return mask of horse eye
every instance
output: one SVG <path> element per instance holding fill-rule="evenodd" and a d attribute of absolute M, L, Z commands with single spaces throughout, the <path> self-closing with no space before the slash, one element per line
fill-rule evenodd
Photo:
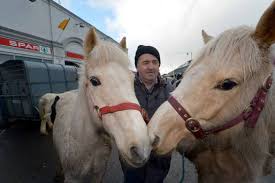
<path fill-rule="evenodd" d="M 230 90 L 236 86 L 237 84 L 237 83 L 229 79 L 225 79 L 225 80 L 216 86 L 216 88 L 220 89 L 221 90 Z"/>
<path fill-rule="evenodd" d="M 90 83 L 91 82 L 93 86 L 97 86 L 101 84 L 100 80 L 96 77 L 94 76 L 93 75 L 90 79 Z"/>

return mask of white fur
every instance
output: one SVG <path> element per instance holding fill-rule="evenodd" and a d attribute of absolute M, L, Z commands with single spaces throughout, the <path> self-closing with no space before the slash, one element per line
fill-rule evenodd
<path fill-rule="evenodd" d="M 58 94 L 52 93 L 46 93 L 46 94 L 40 97 L 38 105 L 39 112 L 41 121 L 40 128 L 40 133 L 44 135 L 48 135 L 47 128 L 47 124 L 50 130 L 51 129 L 53 128 L 53 124 L 50 117 L 51 113 L 51 107 L 53 103 L 55 98 Z"/>

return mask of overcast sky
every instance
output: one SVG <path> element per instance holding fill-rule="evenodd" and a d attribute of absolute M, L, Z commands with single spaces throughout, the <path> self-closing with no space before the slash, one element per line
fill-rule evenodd
<path fill-rule="evenodd" d="M 255 27 L 260 17 L 266 8 L 271 4 L 272 0 L 59 0 L 62 5 L 93 25 L 117 41 L 119 41 L 123 36 L 127 36 L 127 44 L 129 51 L 129 56 L 132 63 L 132 68 L 134 68 L 134 56 L 136 49 L 139 44 L 155 46 L 159 50 L 161 58 L 161 74 L 166 73 L 174 69 L 191 58 L 191 51 L 193 58 L 203 45 L 201 34 L 203 28 L 209 34 L 215 36 L 227 29 L 241 25 L 247 25 Z"/>

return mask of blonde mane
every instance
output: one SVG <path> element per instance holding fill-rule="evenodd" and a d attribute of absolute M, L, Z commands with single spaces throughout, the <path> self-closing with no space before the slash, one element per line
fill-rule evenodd
<path fill-rule="evenodd" d="M 264 46 L 260 48 L 255 40 L 251 36 L 254 30 L 253 28 L 246 26 L 241 26 L 239 27 L 227 30 L 222 33 L 216 38 L 209 41 L 201 51 L 198 57 L 198 59 L 194 59 L 190 66 L 186 72 L 195 65 L 199 64 L 203 57 L 210 55 L 218 60 L 224 61 L 220 64 L 226 64 L 234 59 L 231 59 L 237 51 L 240 55 L 240 67 L 242 68 L 243 76 L 244 76 L 243 81 L 245 81 L 252 77 L 255 77 L 255 74 L 260 71 L 258 70 L 262 68 L 264 62 L 266 67 L 264 67 L 266 73 L 269 69 L 270 62 L 267 54 L 269 50 Z"/>

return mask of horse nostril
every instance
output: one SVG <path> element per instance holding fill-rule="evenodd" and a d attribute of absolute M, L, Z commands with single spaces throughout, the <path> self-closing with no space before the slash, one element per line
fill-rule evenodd
<path fill-rule="evenodd" d="M 131 154 L 133 157 L 137 157 L 138 155 L 138 148 L 136 146 L 132 146 L 130 149 Z"/>
<path fill-rule="evenodd" d="M 153 143 L 152 141 L 152 146 L 155 147 L 159 144 L 160 141 L 160 137 L 156 135 L 154 138 Z"/>
<path fill-rule="evenodd" d="M 142 160 L 143 158 L 143 157 L 139 151 L 138 147 L 136 146 L 132 146 L 130 149 L 130 151 L 132 158 L 139 160 Z"/>

